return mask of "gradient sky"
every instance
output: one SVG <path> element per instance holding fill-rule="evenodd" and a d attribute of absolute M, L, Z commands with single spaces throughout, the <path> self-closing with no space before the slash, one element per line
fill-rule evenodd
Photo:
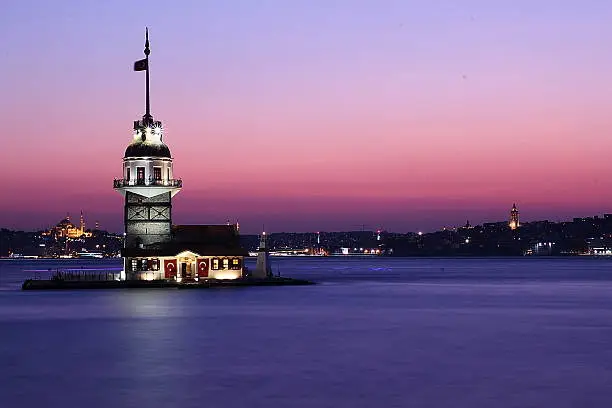
<path fill-rule="evenodd" d="M 131 71 L 134 60 L 142 58 L 144 27 L 150 26 L 151 46 L 152 114 L 165 125 L 165 140 L 173 153 L 175 174 L 183 179 L 184 190 L 174 198 L 174 223 L 217 223 L 238 219 L 245 233 L 256 233 L 264 223 L 268 231 L 304 231 L 375 228 L 397 231 L 435 230 L 441 227 L 506 219 L 513 201 L 518 203 L 523 220 L 540 219 L 558 220 L 612 211 L 612 2 L 601 0 L 446 0 L 353 0 L 79 1 L 7 0 L 0 11 L 0 158 L 4 173 L 0 215 L 0 226 L 24 229 L 43 228 L 83 209 L 89 223 L 99 219 L 103 228 L 122 232 L 122 197 L 112 190 L 112 179 L 121 176 L 122 155 L 132 136 L 132 122 L 144 114 L 144 73 Z"/>

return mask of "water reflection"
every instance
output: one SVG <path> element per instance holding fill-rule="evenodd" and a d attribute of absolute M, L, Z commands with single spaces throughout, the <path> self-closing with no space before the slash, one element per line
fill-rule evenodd
<path fill-rule="evenodd" d="M 379 266 L 372 260 L 346 262 L 318 260 L 284 260 L 283 269 L 300 276 L 317 276 L 323 284 L 305 287 L 196 290 L 144 290 L 36 292 L 0 291 L 0 362 L 0 392 L 4 406 L 181 407 L 221 406 L 225 407 L 400 406 L 508 407 L 523 406 L 606 406 L 612 398 L 612 357 L 608 346 L 612 333 L 612 283 L 606 263 L 552 261 L 504 264 L 505 260 L 382 260 Z M 442 269 L 450 275 L 442 279 L 415 279 L 413 275 Z M 19 272 L 2 272 L 1 285 L 13 285 Z M 378 271 L 400 275 L 382 279 L 371 277 Z M 475 279 L 490 270 L 494 278 Z"/>

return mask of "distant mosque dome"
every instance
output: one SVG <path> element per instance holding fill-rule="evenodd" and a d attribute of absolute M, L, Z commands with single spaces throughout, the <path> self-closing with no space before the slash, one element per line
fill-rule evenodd
<path fill-rule="evenodd" d="M 126 158 L 133 157 L 160 157 L 171 158 L 170 149 L 165 144 L 161 143 L 152 144 L 152 143 L 141 142 L 137 142 L 129 145 L 126 149 L 124 157 Z"/>
<path fill-rule="evenodd" d="M 71 222 L 69 218 L 70 217 L 67 217 L 63 219 L 55 226 L 62 228 L 60 227 L 64 227 L 75 228 L 75 227 Z"/>

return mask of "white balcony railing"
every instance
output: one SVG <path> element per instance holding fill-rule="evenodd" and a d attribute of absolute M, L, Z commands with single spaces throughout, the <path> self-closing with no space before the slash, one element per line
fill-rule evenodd
<path fill-rule="evenodd" d="M 149 186 L 172 187 L 182 187 L 182 179 L 158 180 L 151 178 L 149 179 L 134 179 L 130 180 L 122 179 L 115 179 L 113 183 L 114 188 L 119 188 L 133 186 Z"/>

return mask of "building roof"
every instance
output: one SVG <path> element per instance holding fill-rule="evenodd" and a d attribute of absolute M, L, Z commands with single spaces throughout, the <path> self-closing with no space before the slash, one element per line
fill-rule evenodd
<path fill-rule="evenodd" d="M 228 244 L 233 243 L 239 244 L 239 236 L 234 225 L 172 225 L 172 232 L 174 239 L 178 242 L 187 242 L 192 243 L 196 242 L 201 243 L 213 243 L 224 242 Z"/>
<path fill-rule="evenodd" d="M 174 256 L 185 251 L 190 251 L 203 256 L 245 256 L 249 254 L 245 249 L 241 247 L 239 234 L 234 225 L 174 225 L 172 228 L 172 240 L 171 242 L 148 246 L 145 248 L 124 248 L 123 252 L 123 256 L 127 257 L 148 256 Z"/>
<path fill-rule="evenodd" d="M 162 143 L 148 143 L 139 141 L 131 144 L 127 147 L 125 153 L 124 158 L 133 157 L 164 157 L 171 158 L 170 150 L 169 150 L 168 146 Z"/>
<path fill-rule="evenodd" d="M 67 217 L 63 219 L 56 225 L 56 227 L 63 228 L 77 228 L 71 222 L 69 218 Z"/>

